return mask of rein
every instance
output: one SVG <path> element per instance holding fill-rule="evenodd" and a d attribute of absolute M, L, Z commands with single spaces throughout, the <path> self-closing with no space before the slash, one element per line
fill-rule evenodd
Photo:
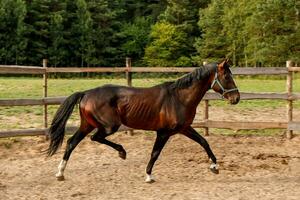
<path fill-rule="evenodd" d="M 229 89 L 225 89 L 222 85 L 218 78 L 218 75 L 217 70 L 216 70 L 214 79 L 211 85 L 211 87 L 212 89 L 214 85 L 217 84 L 219 84 L 217 85 L 221 88 L 222 92 L 222 98 L 224 98 L 224 95 L 231 92 L 235 91 L 239 91 L 238 90 L 237 86 L 236 88 Z"/>

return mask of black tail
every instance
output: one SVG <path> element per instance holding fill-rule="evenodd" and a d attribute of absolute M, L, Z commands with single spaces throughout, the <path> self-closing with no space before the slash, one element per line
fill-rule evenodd
<path fill-rule="evenodd" d="M 65 133 L 65 127 L 68 119 L 72 113 L 73 110 L 75 106 L 81 99 L 84 95 L 84 93 L 82 92 L 76 92 L 67 98 L 61 105 L 58 109 L 54 117 L 48 132 L 50 139 L 50 143 L 49 147 L 47 151 L 48 156 L 51 156 L 57 152 L 58 148 L 62 145 Z"/>

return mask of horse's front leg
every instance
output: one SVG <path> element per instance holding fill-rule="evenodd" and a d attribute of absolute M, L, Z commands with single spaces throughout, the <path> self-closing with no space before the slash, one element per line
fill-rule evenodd
<path fill-rule="evenodd" d="M 154 165 L 155 162 L 159 156 L 162 150 L 169 138 L 170 137 L 168 133 L 160 131 L 157 131 L 157 135 L 156 140 L 154 144 L 153 149 L 152 151 L 150 160 L 147 166 L 146 171 L 147 176 L 145 181 L 148 183 L 151 183 L 155 181 L 152 175 L 152 169 Z"/>
<path fill-rule="evenodd" d="M 212 160 L 212 164 L 210 165 L 210 169 L 213 173 L 218 174 L 219 172 L 216 158 L 211 149 L 208 143 L 205 138 L 204 138 L 199 134 L 196 131 L 196 130 L 191 127 L 187 127 L 189 128 L 182 130 L 181 133 L 194 141 L 200 144 L 206 151 L 206 152 L 211 160 Z"/>

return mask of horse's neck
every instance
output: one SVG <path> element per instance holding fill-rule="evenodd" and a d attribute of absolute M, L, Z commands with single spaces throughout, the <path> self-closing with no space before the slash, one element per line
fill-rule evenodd
<path fill-rule="evenodd" d="M 208 84 L 208 82 L 210 79 L 210 77 L 208 77 L 202 80 L 194 81 L 190 86 L 186 88 L 178 89 L 178 93 L 177 91 L 178 97 L 183 104 L 189 107 L 197 107 L 201 100 L 205 94 L 209 89 L 210 88 L 210 84 Z"/>

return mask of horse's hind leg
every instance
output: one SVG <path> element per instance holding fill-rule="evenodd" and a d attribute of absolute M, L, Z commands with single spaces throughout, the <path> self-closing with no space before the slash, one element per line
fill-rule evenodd
<path fill-rule="evenodd" d="M 94 129 L 95 128 L 93 128 L 89 126 L 84 126 L 86 127 L 81 126 L 75 133 L 72 137 L 68 139 L 66 149 L 63 158 L 58 167 L 58 171 L 56 175 L 58 181 L 59 180 L 64 180 L 64 171 L 66 167 L 68 161 L 72 152 L 75 148 L 86 135 Z"/>
<path fill-rule="evenodd" d="M 109 133 L 107 133 L 105 129 L 101 128 L 98 129 L 98 130 L 91 138 L 92 141 L 96 141 L 102 144 L 105 144 L 111 147 L 119 152 L 119 157 L 123 159 L 126 159 L 126 152 L 122 145 L 118 144 L 117 144 L 106 139 L 104 138 L 107 137 L 107 136 L 112 134 L 119 128 L 116 128 L 112 131 Z"/>

